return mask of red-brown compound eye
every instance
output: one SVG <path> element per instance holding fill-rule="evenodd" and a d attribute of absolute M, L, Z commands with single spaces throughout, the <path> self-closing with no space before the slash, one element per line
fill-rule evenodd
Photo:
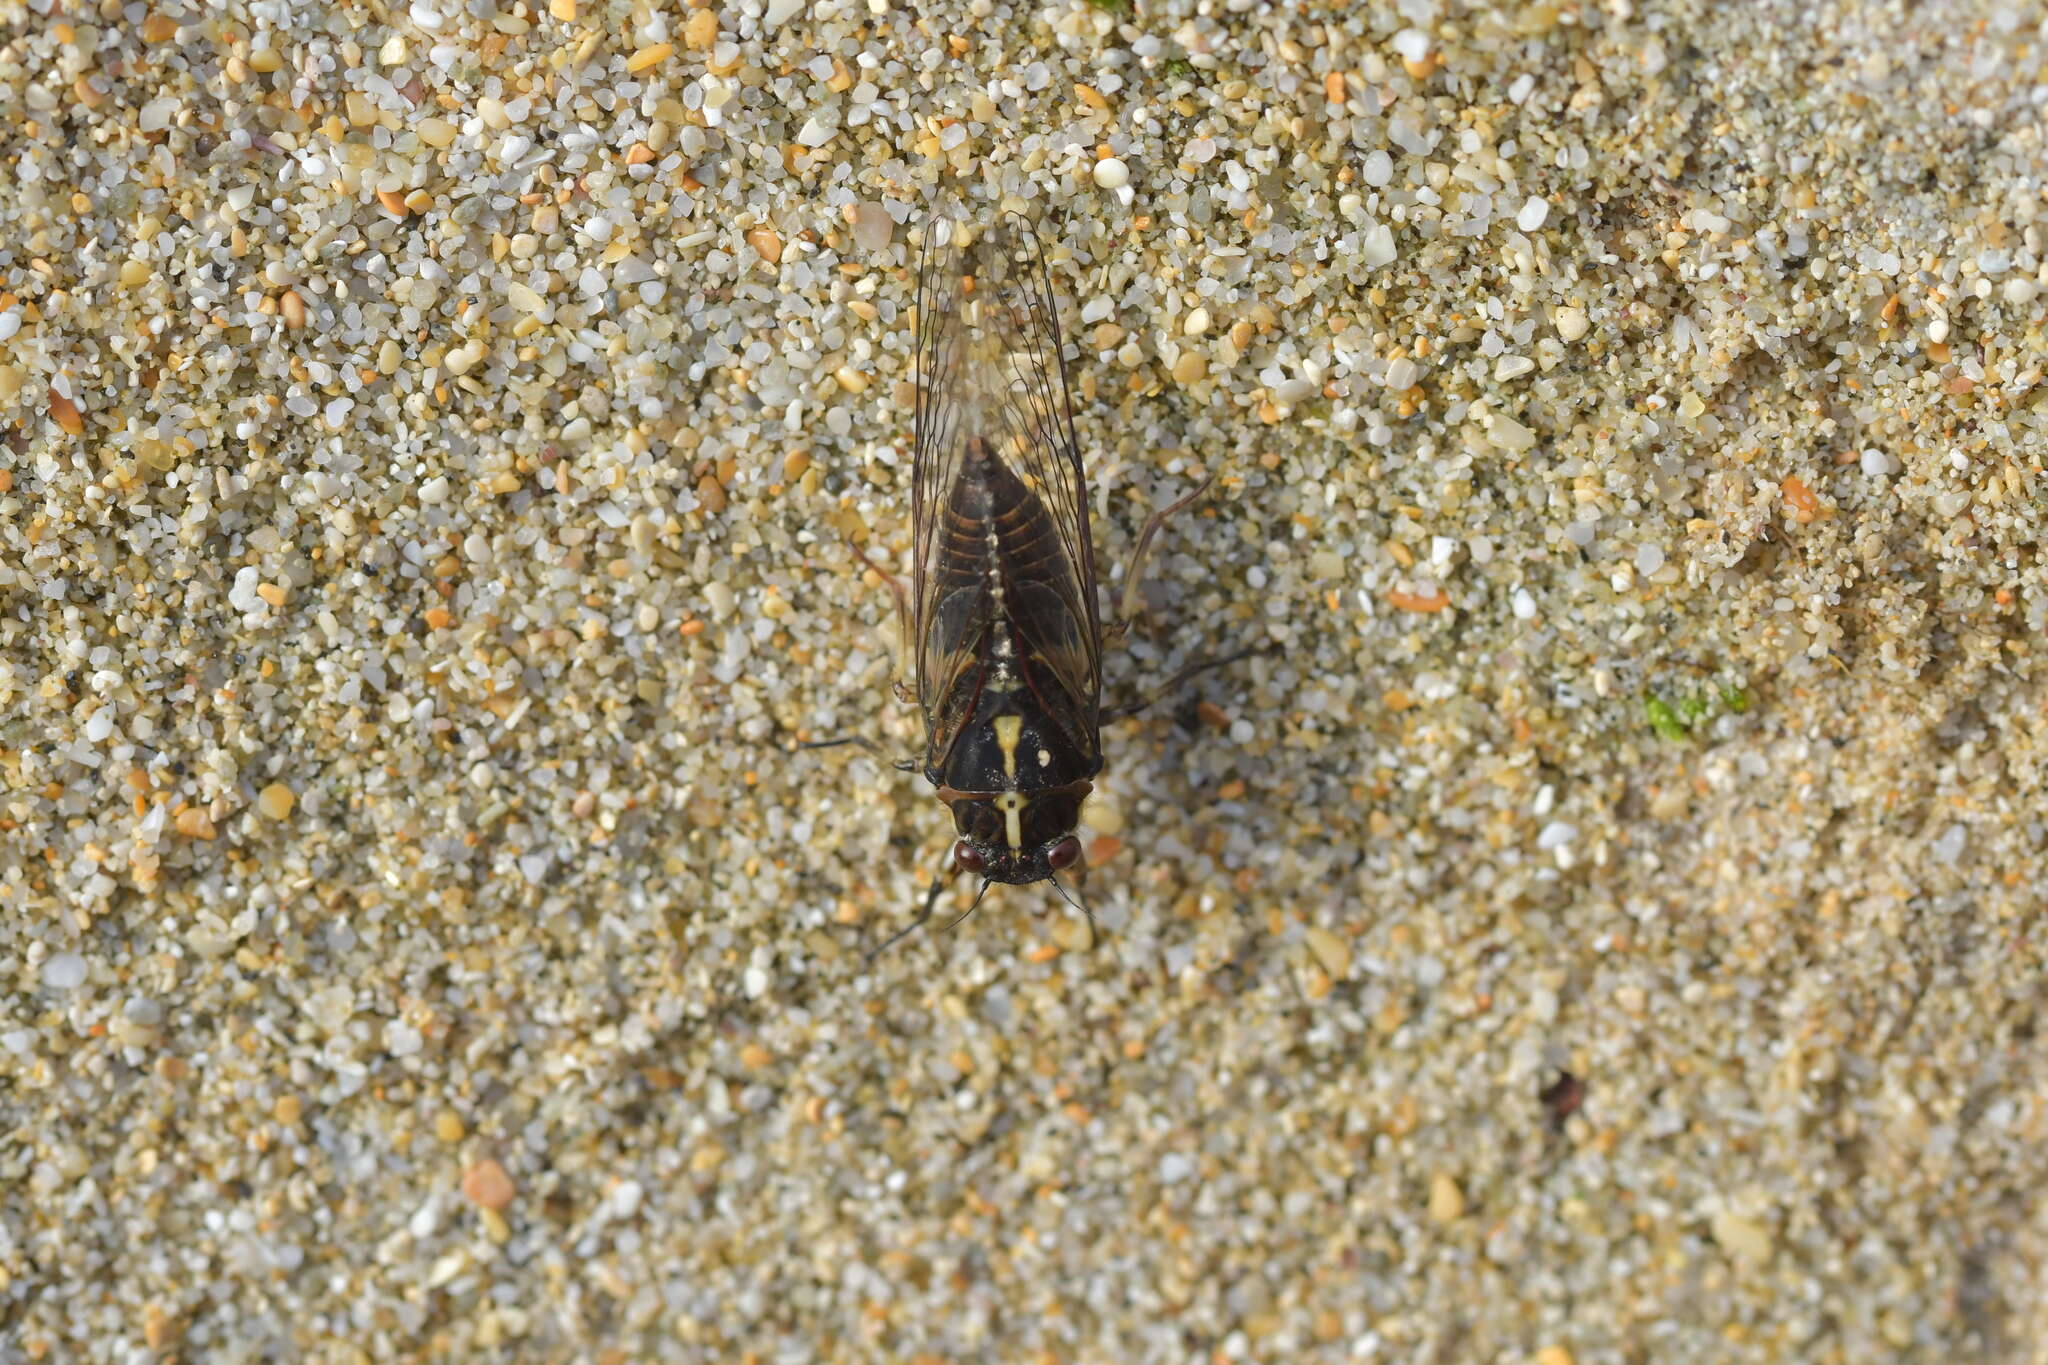
<path fill-rule="evenodd" d="M 980 873 L 986 871 L 986 863 L 981 853 L 965 841 L 958 841 L 954 849 L 954 859 L 960 869 L 974 873 Z"/>
<path fill-rule="evenodd" d="M 1081 845 L 1079 839 L 1070 835 L 1057 842 L 1048 852 L 1047 857 L 1049 866 L 1056 870 L 1066 869 L 1079 861 L 1081 853 Z"/>

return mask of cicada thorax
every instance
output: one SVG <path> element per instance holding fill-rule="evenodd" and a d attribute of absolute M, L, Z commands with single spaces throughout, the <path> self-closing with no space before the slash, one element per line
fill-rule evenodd
<path fill-rule="evenodd" d="M 965 858 L 992 881 L 1036 881 L 1072 861 L 1077 850 L 1066 847 L 1093 779 L 1101 767 L 1096 697 L 1075 686 L 1078 662 L 1088 657 L 1070 605 L 1078 595 L 1070 558 L 1043 500 L 983 439 L 971 437 L 944 511 L 935 628 L 972 649 L 972 659 L 938 701 L 924 772 L 953 811 Z"/>

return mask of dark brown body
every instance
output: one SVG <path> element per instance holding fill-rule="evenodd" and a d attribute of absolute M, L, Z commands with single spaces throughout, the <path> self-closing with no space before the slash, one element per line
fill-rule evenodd
<path fill-rule="evenodd" d="M 1100 772 L 1100 635 L 1085 480 L 1072 430 L 1057 321 L 1036 241 L 1012 219 L 966 250 L 928 247 L 920 284 L 913 631 L 918 693 L 928 729 L 923 771 L 954 814 L 957 862 L 995 882 L 1041 881 L 1079 858 L 1073 832 L 1092 779 Z"/>

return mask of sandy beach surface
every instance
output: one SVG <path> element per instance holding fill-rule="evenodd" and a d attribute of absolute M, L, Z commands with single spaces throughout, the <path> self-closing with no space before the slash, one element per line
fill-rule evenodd
<path fill-rule="evenodd" d="M 2042 1040 L 2044 498 L 2048 17 L 2038 5 L 869 0 L 0 3 L 0 1358 L 8 1361 L 1807 1362 L 2038 1360 L 2048 1332 L 2048 1063 Z M 887 761 L 919 751 L 882 577 L 908 562 L 911 288 L 930 203 L 1023 215 L 1049 244 L 1108 590 L 1150 508 L 1216 480 L 1161 539 L 1138 627 L 1105 664 L 1112 703 L 1218 651 L 1266 647 L 1104 732 L 1109 766 L 1086 815 L 1088 921 L 1045 886 L 996 887 L 965 922 L 862 956 L 912 916 L 951 839 L 928 785 Z"/>

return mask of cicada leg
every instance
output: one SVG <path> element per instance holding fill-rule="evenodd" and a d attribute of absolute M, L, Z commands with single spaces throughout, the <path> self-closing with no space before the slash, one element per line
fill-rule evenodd
<path fill-rule="evenodd" d="M 880 577 L 892 595 L 896 610 L 898 629 L 898 664 L 892 686 L 899 700 L 907 702 L 914 700 L 914 695 L 905 681 L 911 641 L 911 615 L 906 591 L 899 578 L 875 563 L 849 538 L 846 543 L 851 553 L 866 567 Z"/>
<path fill-rule="evenodd" d="M 1123 590 L 1116 618 L 1103 633 L 1109 642 L 1119 641 L 1129 630 L 1134 619 L 1141 589 L 1145 561 L 1155 535 L 1168 519 L 1191 504 L 1204 493 L 1213 481 L 1213 475 L 1205 478 L 1194 490 L 1151 515 L 1143 526 L 1126 567 Z"/>
<path fill-rule="evenodd" d="M 882 952 L 924 925 L 932 916 L 939 896 L 955 871 L 949 858 L 947 863 L 935 877 L 921 910 L 911 923 L 868 951 L 864 956 L 864 962 L 870 962 Z"/>
<path fill-rule="evenodd" d="M 886 759 L 887 755 L 880 745 L 864 737 L 858 736 L 845 736 L 833 739 L 799 743 L 794 747 L 798 751 L 824 749 L 836 747 L 851 746 L 858 747 L 878 757 Z M 889 760 L 892 767 L 900 771 L 915 772 L 919 766 L 915 759 Z"/>
<path fill-rule="evenodd" d="M 1102 719 L 1106 722 L 1137 715 L 1178 690 L 1193 678 L 1205 672 L 1220 668 L 1248 657 L 1265 652 L 1265 647 L 1250 647 L 1222 656 L 1198 662 L 1179 671 L 1162 686 L 1149 695 L 1134 702 L 1103 709 Z"/>

